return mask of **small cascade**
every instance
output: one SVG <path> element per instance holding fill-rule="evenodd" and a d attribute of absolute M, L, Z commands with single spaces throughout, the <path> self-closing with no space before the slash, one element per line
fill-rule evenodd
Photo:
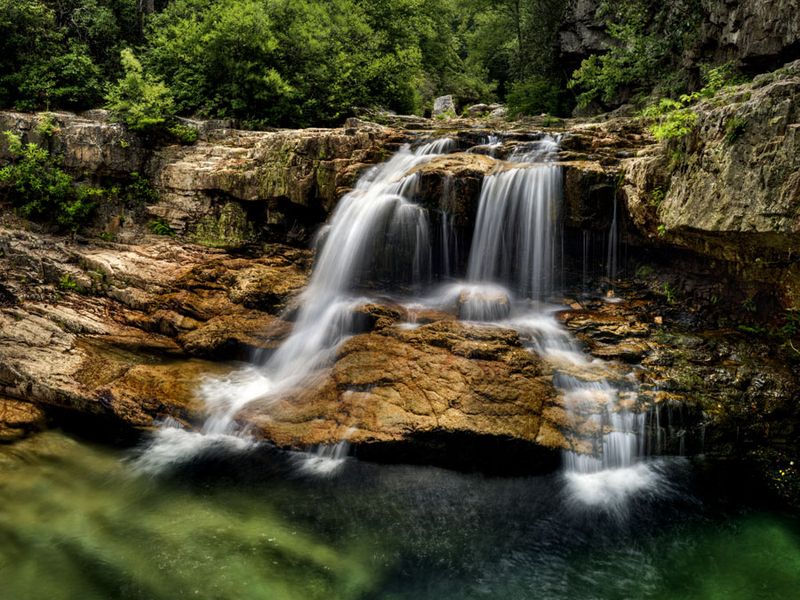
<path fill-rule="evenodd" d="M 430 280 L 432 269 L 432 255 L 427 214 L 423 208 L 410 201 L 417 183 L 417 175 L 406 176 L 410 169 L 448 151 L 455 145 L 452 140 L 445 138 L 424 145 L 413 151 L 406 146 L 386 163 L 374 168 L 358 182 L 355 190 L 344 196 L 331 217 L 329 229 L 315 264 L 310 282 L 300 297 L 300 308 L 292 333 L 263 368 L 277 386 L 296 385 L 310 373 L 329 362 L 331 355 L 342 339 L 352 331 L 351 317 L 354 306 L 365 301 L 353 295 L 352 290 L 367 275 L 395 277 L 407 272 L 409 284 L 418 284 Z"/>
<path fill-rule="evenodd" d="M 654 491 L 661 477 L 644 461 L 651 443 L 648 421 L 651 417 L 649 411 L 636 412 L 637 386 L 633 380 L 628 380 L 611 365 L 599 359 L 590 360 L 572 336 L 557 322 L 552 313 L 545 311 L 510 320 L 511 324 L 554 369 L 554 384 L 561 391 L 570 431 L 566 436 L 575 450 L 564 450 L 564 468 L 571 499 L 578 506 L 595 506 L 622 513 L 628 496 L 646 489 Z"/>
<path fill-rule="evenodd" d="M 552 294 L 556 278 L 558 257 L 562 245 L 557 237 L 562 183 L 561 168 L 551 160 L 558 143 L 549 138 L 529 147 L 523 152 L 515 151 L 510 159 L 525 164 L 489 176 L 484 180 L 466 277 L 471 282 L 508 284 L 521 296 L 541 300 Z"/>
<path fill-rule="evenodd" d="M 459 239 L 453 216 L 450 211 L 456 204 L 453 175 L 448 174 L 444 179 L 440 204 L 443 210 L 439 211 L 440 225 L 439 229 L 438 252 L 440 259 L 438 267 L 439 276 L 444 279 L 449 279 L 455 276 L 460 264 L 459 245 Z"/>
<path fill-rule="evenodd" d="M 512 152 L 508 159 L 510 162 L 521 163 L 554 162 L 557 158 L 557 154 L 559 150 L 559 139 L 546 135 L 541 139 L 523 144 L 518 145 Z"/>
<path fill-rule="evenodd" d="M 492 134 L 484 136 L 481 140 L 480 145 L 471 148 L 467 150 L 467 153 L 475 153 L 487 155 L 491 157 L 495 157 L 498 149 L 502 146 L 502 141 L 498 135 Z"/>
<path fill-rule="evenodd" d="M 371 169 L 358 182 L 355 189 L 340 200 L 327 226 L 323 227 L 315 242 L 318 252 L 310 282 L 299 298 L 299 308 L 292 333 L 261 368 L 248 368 L 223 379 L 210 379 L 199 390 L 209 410 L 209 416 L 200 433 L 186 431 L 171 423 L 159 430 L 137 461 L 144 470 L 157 470 L 193 456 L 208 445 L 224 444 L 231 448 L 247 447 L 247 436 L 234 419 L 245 406 L 255 401 L 267 402 L 279 392 L 300 385 L 321 368 L 329 364 L 338 345 L 354 331 L 354 310 L 368 301 L 354 292 L 360 284 L 403 281 L 413 287 L 429 282 L 432 275 L 432 251 L 427 211 L 410 200 L 415 194 L 419 176 L 407 174 L 412 168 L 453 149 L 456 143 L 448 137 L 424 144 L 415 149 L 405 146 L 388 161 Z"/>
<path fill-rule="evenodd" d="M 295 462 L 299 471 L 313 476 L 322 477 L 332 476 L 341 468 L 348 457 L 350 448 L 350 444 L 345 440 L 332 445 L 321 445 L 314 448 L 308 452 L 300 453 L 295 456 Z"/>
<path fill-rule="evenodd" d="M 459 304 L 461 318 L 501 321 L 517 330 L 536 352 L 553 366 L 555 386 L 561 391 L 567 415 L 568 439 L 574 449 L 564 452 L 565 476 L 573 500 L 580 505 L 600 506 L 619 512 L 629 495 L 656 486 L 660 477 L 643 461 L 647 445 L 647 412 L 637 412 L 638 396 L 635 380 L 620 373 L 618 366 L 588 358 L 577 342 L 555 319 L 553 310 L 536 305 L 521 312 L 509 309 L 510 295 L 491 287 L 500 284 L 507 285 L 521 298 L 544 301 L 557 290 L 561 246 L 559 226 L 559 211 L 561 203 L 561 172 L 552 161 L 558 149 L 557 140 L 545 139 L 517 148 L 509 160 L 527 164 L 494 174 L 484 181 L 467 272 L 469 286 L 462 286 Z M 610 280 L 616 277 L 618 261 L 617 203 L 608 239 L 606 268 Z M 586 231 L 583 237 L 583 284 L 587 286 L 590 237 Z"/>

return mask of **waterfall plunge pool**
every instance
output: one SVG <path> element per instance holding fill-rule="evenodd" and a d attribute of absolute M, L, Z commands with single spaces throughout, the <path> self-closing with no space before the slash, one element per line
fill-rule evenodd
<path fill-rule="evenodd" d="M 156 478 L 135 472 L 127 452 L 90 444 L 62 433 L 48 432 L 0 449 L 0 596 L 3 600 L 216 599 L 408 598 L 599 599 L 625 598 L 692 599 L 793 598 L 800 587 L 800 519 L 753 506 L 737 493 L 748 488 L 738 472 L 732 476 L 679 458 L 659 460 L 653 468 L 670 483 L 666 495 L 632 494 L 622 512 L 570 503 L 570 483 L 564 474 L 518 478 L 490 478 L 429 467 L 376 465 L 349 458 L 332 475 L 311 477 L 298 465 L 297 456 L 259 448 L 230 456 L 204 456 Z"/>

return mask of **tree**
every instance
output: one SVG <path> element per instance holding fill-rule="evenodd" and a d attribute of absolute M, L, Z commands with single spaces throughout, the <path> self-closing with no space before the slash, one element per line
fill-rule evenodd
<path fill-rule="evenodd" d="M 121 54 L 121 59 L 124 75 L 107 93 L 107 107 L 115 117 L 126 124 L 131 130 L 145 132 L 165 125 L 174 115 L 174 102 L 170 91 L 163 82 L 144 72 L 142 65 L 130 49 L 124 49 Z"/>

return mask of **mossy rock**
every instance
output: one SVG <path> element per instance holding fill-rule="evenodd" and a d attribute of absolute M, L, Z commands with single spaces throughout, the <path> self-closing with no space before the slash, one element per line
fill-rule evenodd
<path fill-rule="evenodd" d="M 235 202 L 227 202 L 216 215 L 208 215 L 202 219 L 191 236 L 192 241 L 201 245 L 214 248 L 232 249 L 239 248 L 253 241 L 255 234 L 253 226 L 241 205 Z"/>

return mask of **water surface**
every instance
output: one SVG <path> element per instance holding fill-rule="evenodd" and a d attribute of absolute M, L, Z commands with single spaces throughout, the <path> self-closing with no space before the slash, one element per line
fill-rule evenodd
<path fill-rule="evenodd" d="M 332 477 L 311 477 L 297 466 L 301 457 L 262 450 L 243 455 L 206 457 L 157 478 L 138 475 L 122 451 L 91 445 L 60 433 L 50 432 L 0 450 L 0 599 L 140 599 L 475 598 L 596 598 L 719 599 L 795 598 L 800 588 L 800 525 L 796 518 L 716 501 L 698 491 L 691 463 L 682 459 L 664 460 L 652 467 L 664 480 L 664 487 L 639 492 L 619 511 L 577 504 L 563 475 L 516 478 L 492 478 L 425 467 L 375 465 L 348 459 Z"/>

